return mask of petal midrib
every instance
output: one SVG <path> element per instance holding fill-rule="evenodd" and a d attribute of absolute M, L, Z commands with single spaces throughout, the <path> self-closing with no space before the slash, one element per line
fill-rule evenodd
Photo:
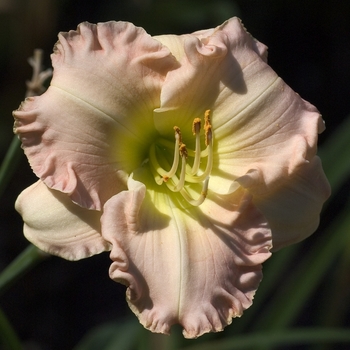
<path fill-rule="evenodd" d="M 272 82 L 268 84 L 264 90 L 263 90 L 253 99 L 247 104 L 240 109 L 232 118 L 236 118 L 243 114 L 247 109 L 257 102 L 261 100 L 266 93 L 275 85 L 275 83 L 279 81 L 280 79 L 277 75 L 276 77 Z M 226 123 L 223 123 L 219 125 L 216 125 L 216 120 L 221 118 L 218 116 L 217 118 L 213 119 L 213 124 L 215 121 L 215 133 L 218 134 L 222 128 L 226 128 Z M 215 111 L 215 106 L 214 108 L 214 113 Z M 227 87 L 224 88 L 227 89 Z"/>
<path fill-rule="evenodd" d="M 75 100 L 86 105 L 90 108 L 101 114 L 111 122 L 118 125 L 117 128 L 121 128 L 123 133 L 127 132 L 131 137 L 141 143 L 145 146 L 149 145 L 148 144 L 147 140 L 140 137 L 140 134 L 136 133 L 137 128 L 134 129 L 136 130 L 132 130 L 122 123 L 121 122 L 122 118 L 116 118 L 110 115 L 89 101 L 77 96 L 74 94 L 59 86 L 55 84 L 51 84 L 50 88 L 51 87 L 55 89 L 63 94 L 70 97 L 73 101 Z"/>
<path fill-rule="evenodd" d="M 180 318 L 181 312 L 182 299 L 183 281 L 183 269 L 184 263 L 183 259 L 184 257 L 183 250 L 184 244 L 182 234 L 183 236 L 183 233 L 180 228 L 182 226 L 178 224 L 178 220 L 176 211 L 177 211 L 176 207 L 174 207 L 174 203 L 171 201 L 170 196 L 166 196 L 167 200 L 168 207 L 169 207 L 172 214 L 172 218 L 174 218 L 174 222 L 177 228 L 177 234 L 179 246 L 179 274 L 178 291 L 177 296 L 178 294 L 177 307 L 177 317 Z"/>

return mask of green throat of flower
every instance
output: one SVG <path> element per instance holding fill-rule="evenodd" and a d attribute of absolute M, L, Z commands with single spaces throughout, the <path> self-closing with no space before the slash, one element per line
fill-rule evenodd
<path fill-rule="evenodd" d="M 210 118 L 210 110 L 206 110 L 204 117 L 205 149 L 201 151 L 201 136 L 202 122 L 200 118 L 195 118 L 192 125 L 192 131 L 195 138 L 195 150 L 188 149 L 183 142 L 180 128 L 174 125 L 175 137 L 175 148 L 173 142 L 162 138 L 157 139 L 150 147 L 149 156 L 150 167 L 155 181 L 158 185 L 166 185 L 170 191 L 180 193 L 184 199 L 192 205 L 197 206 L 201 205 L 205 200 L 208 190 L 209 176 L 212 170 L 213 162 L 213 141 L 212 128 Z M 187 191 L 187 186 L 192 184 L 201 184 L 201 188 L 200 195 L 195 198 Z M 167 155 L 173 148 L 174 150 L 172 165 Z M 205 168 L 201 169 L 202 158 L 207 158 Z"/>

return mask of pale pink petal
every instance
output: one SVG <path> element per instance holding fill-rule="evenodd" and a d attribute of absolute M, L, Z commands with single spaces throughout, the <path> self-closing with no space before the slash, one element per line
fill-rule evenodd
<path fill-rule="evenodd" d="M 245 30 L 238 18 L 233 18 L 217 28 L 196 32 L 192 34 L 180 36 L 157 36 L 156 39 L 168 46 L 179 60 L 181 65 L 178 69 L 169 72 L 161 93 L 161 107 L 155 111 L 155 125 L 162 135 L 170 132 L 162 127 L 163 119 L 173 119 L 172 124 L 181 125 L 181 129 L 185 136 L 191 135 L 191 124 L 194 118 L 203 116 L 205 110 L 210 109 L 219 116 L 217 120 L 213 119 L 214 126 L 222 123 L 223 116 L 216 112 L 218 97 L 220 105 L 222 101 L 221 96 L 226 94 L 239 95 L 245 100 L 249 101 L 249 90 L 247 95 L 247 88 L 242 71 L 255 61 L 266 62 L 266 46 L 258 42 L 249 34 Z M 240 101 L 228 101 L 226 107 L 231 111 L 230 118 L 232 118 L 240 108 Z M 258 85 L 262 83 L 264 76 L 259 75 L 259 79 L 255 76 Z M 168 114 L 172 109 L 177 109 L 173 116 Z"/>
<path fill-rule="evenodd" d="M 322 170 L 320 159 L 318 157 L 314 157 L 311 162 L 302 166 L 282 185 L 267 193 L 259 194 L 255 194 L 253 188 L 249 191 L 253 193 L 255 204 L 264 214 L 268 221 L 273 233 L 273 250 L 277 250 L 283 247 L 300 241 L 306 238 L 316 230 L 319 224 L 319 214 L 322 208 L 322 204 L 330 195 L 330 187 Z"/>
<path fill-rule="evenodd" d="M 15 131 L 20 137 L 26 154 L 34 171 L 49 187 L 69 194 L 74 201 L 82 206 L 93 209 L 101 209 L 105 201 L 125 187 L 125 173 L 130 172 L 144 160 L 144 149 L 150 137 L 156 132 L 152 127 L 152 110 L 159 106 L 160 89 L 167 71 L 176 65 L 176 61 L 167 48 L 152 38 L 142 29 L 125 22 L 109 22 L 96 25 L 82 23 L 77 30 L 60 34 L 52 56 L 54 71 L 51 87 L 42 96 L 27 99 L 14 114 L 15 120 Z"/>
<path fill-rule="evenodd" d="M 127 297 L 129 305 L 144 326 L 154 332 L 168 334 L 172 325 L 178 323 L 182 325 L 184 336 L 188 338 L 195 338 L 206 332 L 220 331 L 231 322 L 231 318 L 239 316 L 251 305 L 254 294 L 262 277 L 261 264 L 270 256 L 271 234 L 264 218 L 251 202 L 251 197 L 242 189 L 230 195 L 208 198 L 201 208 L 190 208 L 186 211 L 165 192 L 160 192 L 145 186 L 141 183 L 130 179 L 129 184 L 129 191 L 124 191 L 115 196 L 106 203 L 104 213 L 101 220 L 103 237 L 112 244 L 111 257 L 113 261 L 110 270 L 111 278 L 128 286 Z"/>
<path fill-rule="evenodd" d="M 51 254 L 59 256 L 69 260 L 77 260 L 95 255 L 105 251 L 110 250 L 110 246 L 101 236 L 100 222 L 101 212 L 88 210 L 74 204 L 67 195 L 57 191 L 48 189 L 44 182 L 39 181 L 24 190 L 19 196 L 16 202 L 16 209 L 22 216 L 24 223 L 24 234 L 27 239 L 42 250 Z"/>
<path fill-rule="evenodd" d="M 183 37 L 176 42 L 174 38 L 160 37 L 156 39 L 175 48 L 176 53 L 183 42 L 183 55 L 179 54 L 181 66 L 177 69 L 168 73 L 161 95 L 161 107 L 155 111 L 155 125 L 161 134 L 169 135 L 169 125 L 180 125 L 185 140 L 191 139 L 191 123 L 195 117 L 201 117 L 206 109 L 210 109 L 214 136 L 214 162 L 209 184 L 209 191 L 225 194 L 236 190 L 240 185 L 246 188 L 253 194 L 263 211 L 271 205 L 261 203 L 265 197 L 271 204 L 270 193 L 294 191 L 294 201 L 307 203 L 312 196 L 313 206 L 300 206 L 293 211 L 293 220 L 286 222 L 285 235 L 284 239 L 291 242 L 311 234 L 315 229 L 321 207 L 329 195 L 329 185 L 320 166 L 315 172 L 308 165 L 316 155 L 318 134 L 324 130 L 324 124 L 320 115 L 316 108 L 304 100 L 279 78 L 275 72 L 266 64 L 266 47 L 255 40 L 246 32 L 239 19 L 233 18 L 213 30 L 202 31 Z M 289 182 L 299 176 L 300 168 L 306 178 L 310 179 L 317 173 L 319 177 L 319 187 L 311 186 L 306 193 L 295 187 L 302 186 L 299 182 Z M 305 228 L 297 233 L 286 223 Z M 281 230 L 276 233 L 280 244 L 282 239 Z M 269 220 L 273 220 L 273 216 L 265 214 Z M 282 196 L 272 198 L 283 200 Z"/>
<path fill-rule="evenodd" d="M 195 35 L 189 35 L 183 39 L 184 53 L 180 68 L 168 73 L 161 95 L 161 108 L 156 110 L 155 119 L 157 129 L 163 134 L 172 132 L 168 124 L 181 125 L 181 133 L 190 135 L 192 122 L 195 117 L 201 117 L 206 109 L 211 109 L 213 129 L 215 140 L 215 154 L 213 171 L 211 175 L 211 187 L 215 192 L 224 193 L 229 192 L 233 181 L 244 174 L 255 165 L 264 173 L 264 179 L 268 185 L 279 179 L 282 174 L 290 172 L 306 159 L 311 159 L 316 153 L 317 132 L 324 129 L 318 110 L 303 100 L 283 82 L 261 57 L 255 40 L 246 32 L 239 19 L 233 18 L 214 30 L 203 31 L 201 41 Z M 208 32 L 211 36 L 203 38 L 203 34 Z M 164 120 L 173 119 L 170 123 Z"/>

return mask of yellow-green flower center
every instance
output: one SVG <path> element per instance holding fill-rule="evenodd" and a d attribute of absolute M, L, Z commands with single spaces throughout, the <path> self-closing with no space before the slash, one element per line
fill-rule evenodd
<path fill-rule="evenodd" d="M 151 146 L 149 152 L 149 158 L 150 166 L 155 182 L 159 185 L 165 184 L 170 191 L 180 193 L 191 205 L 198 206 L 203 203 L 207 195 L 209 179 L 213 164 L 213 141 L 212 128 L 210 120 L 210 111 L 207 110 L 204 117 L 205 149 L 201 151 L 201 118 L 194 118 L 192 130 L 195 139 L 195 150 L 188 149 L 183 142 L 180 128 L 174 125 L 175 137 L 175 148 L 173 142 L 162 138 L 157 139 Z M 188 184 L 202 184 L 202 189 L 200 194 L 196 199 L 191 195 L 186 188 Z M 173 161 L 170 163 L 168 154 L 173 150 Z M 204 158 L 206 158 L 205 168 L 201 168 L 201 164 Z"/>

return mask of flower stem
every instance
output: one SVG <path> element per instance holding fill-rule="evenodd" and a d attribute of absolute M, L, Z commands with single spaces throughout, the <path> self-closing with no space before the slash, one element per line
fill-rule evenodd
<path fill-rule="evenodd" d="M 0 295 L 18 279 L 28 271 L 40 262 L 50 256 L 50 255 L 43 252 L 39 249 L 33 245 L 29 245 L 25 250 L 0 273 Z"/>

